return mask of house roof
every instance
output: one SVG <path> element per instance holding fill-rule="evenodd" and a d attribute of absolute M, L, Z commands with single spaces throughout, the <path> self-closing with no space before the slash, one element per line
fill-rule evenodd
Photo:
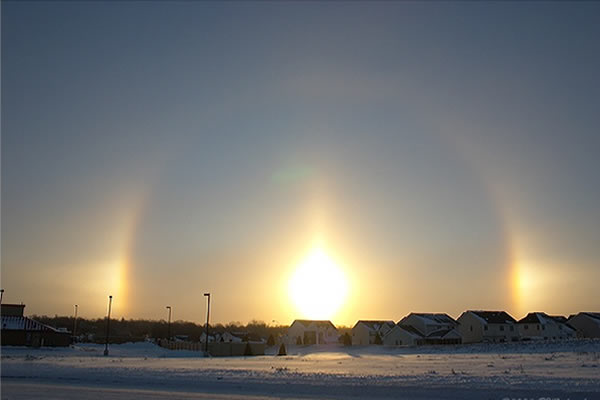
<path fill-rule="evenodd" d="M 460 335 L 456 329 L 452 328 L 453 329 L 443 329 L 433 332 L 427 336 L 427 338 L 431 338 L 433 339 L 438 338 L 442 339 L 449 335 L 451 336 L 455 336 L 460 337 Z"/>
<path fill-rule="evenodd" d="M 453 318 L 448 315 L 444 313 L 410 313 L 407 317 L 403 318 L 401 322 L 407 318 L 411 316 L 416 316 L 420 318 L 425 319 L 427 323 L 448 324 L 457 325 L 457 322 Z"/>
<path fill-rule="evenodd" d="M 570 316 L 568 321 L 571 322 L 571 320 L 581 315 L 590 318 L 592 322 L 600 326 L 600 313 L 596 312 L 580 312 L 579 314 L 573 315 Z"/>
<path fill-rule="evenodd" d="M 567 320 L 564 316 L 550 316 L 543 312 L 533 312 L 526 315 L 525 317 L 518 321 L 519 324 L 528 323 L 533 324 L 538 323 L 543 324 L 547 324 L 548 322 L 552 322 L 557 323 L 566 324 Z"/>
<path fill-rule="evenodd" d="M 251 332 L 225 332 L 221 335 L 223 336 L 227 334 L 228 334 L 243 341 L 255 342 L 259 342 L 263 339 L 259 335 Z"/>
<path fill-rule="evenodd" d="M 355 327 L 362 323 L 363 325 L 367 326 L 370 330 L 379 331 L 382 327 L 387 326 L 391 329 L 395 326 L 394 322 L 390 320 L 359 320 L 355 325 Z"/>
<path fill-rule="evenodd" d="M 529 323 L 530 324 L 535 324 L 537 323 L 544 324 L 547 322 L 546 319 L 550 319 L 550 317 L 544 313 L 540 312 L 530 312 L 532 313 L 528 313 L 525 317 L 518 321 L 519 324 Z"/>
<path fill-rule="evenodd" d="M 487 323 L 500 324 L 512 323 L 516 323 L 516 320 L 504 311 L 490 311 L 468 310 L 472 313 L 483 320 Z"/>
<path fill-rule="evenodd" d="M 413 336 L 415 336 L 420 338 L 424 337 L 423 336 L 418 330 L 411 326 L 408 326 L 396 325 L 396 328 L 401 329 L 407 332 Z"/>
<path fill-rule="evenodd" d="M 443 337 L 453 329 L 440 329 L 442 330 L 435 331 L 426 336 L 428 337 L 426 338 L 441 338 Z"/>
<path fill-rule="evenodd" d="M 2 304 L 0 308 L 1 308 L 1 315 L 6 316 L 18 316 L 22 317 L 24 313 L 25 304 Z"/>
<path fill-rule="evenodd" d="M 580 313 L 590 317 L 595 319 L 600 320 L 600 312 L 584 312 Z"/>
<path fill-rule="evenodd" d="M 567 323 L 567 318 L 563 316 L 548 316 L 548 317 L 556 322 L 562 323 L 565 324 Z"/>
<path fill-rule="evenodd" d="M 23 308 L 26 306 L 23 304 L 19 304 L 3 303 L 0 307 L 1 308 Z"/>
<path fill-rule="evenodd" d="M 298 319 L 293 321 L 292 325 L 296 323 L 297 322 L 301 324 L 305 327 L 307 327 L 312 324 L 316 325 L 315 326 L 324 328 L 331 327 L 336 330 L 338 329 L 333 325 L 331 321 L 327 320 L 300 320 Z"/>
<path fill-rule="evenodd" d="M 58 332 L 58 330 L 52 327 L 26 317 L 18 316 L 1 316 L 2 330 L 15 330 L 38 331 L 47 331 Z"/>

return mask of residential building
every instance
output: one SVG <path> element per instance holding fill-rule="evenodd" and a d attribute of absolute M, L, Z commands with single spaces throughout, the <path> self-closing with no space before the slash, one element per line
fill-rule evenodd
<path fill-rule="evenodd" d="M 519 340 L 519 334 L 516 325 L 516 320 L 504 311 L 479 311 L 467 310 L 458 319 L 459 326 L 458 329 L 462 338 L 462 343 L 493 342 L 506 342 Z"/>
<path fill-rule="evenodd" d="M 362 345 L 383 344 L 383 338 L 390 330 L 394 328 L 395 324 L 392 320 L 359 320 L 352 329 L 352 345 Z"/>
<path fill-rule="evenodd" d="M 600 312 L 581 312 L 576 315 L 570 317 L 567 322 L 572 327 L 576 329 L 578 337 L 587 338 L 600 338 Z"/>
<path fill-rule="evenodd" d="M 339 335 L 336 327 L 328 320 L 295 320 L 288 329 L 286 341 L 287 344 L 299 344 L 306 345 L 321 344 L 338 343 Z"/>
<path fill-rule="evenodd" d="M 217 339 L 215 334 L 209 333 L 208 338 L 208 343 L 211 343 L 216 342 Z M 199 341 L 203 343 L 206 343 L 206 332 L 202 332 L 199 338 Z"/>
<path fill-rule="evenodd" d="M 461 336 L 457 329 L 459 323 L 448 315 L 443 313 L 411 313 L 398 322 L 399 325 L 412 327 L 418 331 L 424 337 L 424 344 L 460 344 L 462 341 Z"/>
<path fill-rule="evenodd" d="M 1 304 L 1 328 L 0 339 L 2 345 L 33 346 L 33 347 L 48 346 L 68 346 L 71 342 L 70 332 L 66 331 L 61 331 L 55 328 L 41 323 L 24 316 L 24 311 L 25 305 L 21 304 Z"/>
<path fill-rule="evenodd" d="M 442 330 L 432 332 L 424 338 L 424 344 L 439 345 L 447 345 L 462 344 L 462 336 L 457 329 L 440 329 Z"/>
<path fill-rule="evenodd" d="M 458 327 L 458 322 L 448 315 L 443 313 L 410 313 L 398 322 L 399 325 L 407 326 L 411 326 L 418 330 L 422 335 L 426 336 L 434 332 L 454 329 Z"/>
<path fill-rule="evenodd" d="M 383 338 L 383 344 L 387 346 L 411 346 L 425 344 L 424 336 L 417 330 L 411 326 L 395 325 Z"/>
<path fill-rule="evenodd" d="M 564 317 L 556 316 L 550 316 L 542 312 L 531 312 L 525 317 L 518 321 L 517 325 L 520 337 L 523 340 L 545 340 L 568 339 L 576 337 L 576 330 L 566 324 L 566 320 Z"/>

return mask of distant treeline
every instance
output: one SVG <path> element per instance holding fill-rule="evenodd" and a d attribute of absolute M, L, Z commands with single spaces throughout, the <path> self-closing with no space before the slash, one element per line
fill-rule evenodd
<path fill-rule="evenodd" d="M 148 338 L 168 338 L 168 323 L 163 320 L 124 319 L 116 320 L 110 320 L 110 343 L 119 343 L 137 341 L 142 341 Z M 289 326 L 271 326 L 262 321 L 254 320 L 245 325 L 238 322 L 229 323 L 225 325 L 221 324 L 209 325 L 210 334 L 229 332 L 243 332 L 266 339 L 271 335 L 275 338 L 286 334 Z M 101 343 L 105 342 L 106 332 L 106 318 L 94 319 L 77 318 L 76 336 L 82 341 Z M 171 321 L 171 336 L 182 335 L 187 336 L 190 341 L 199 341 L 200 337 L 205 331 L 205 326 L 186 321 Z M 55 328 L 65 328 L 72 332 L 74 325 L 74 316 L 34 316 L 30 318 Z M 342 328 L 340 334 L 344 333 L 346 329 Z"/>

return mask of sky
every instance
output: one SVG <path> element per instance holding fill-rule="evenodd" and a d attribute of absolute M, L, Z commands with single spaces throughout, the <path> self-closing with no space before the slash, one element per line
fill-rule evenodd
<path fill-rule="evenodd" d="M 400 319 L 409 312 L 445 312 L 457 318 L 466 309 L 506 310 L 518 319 L 530 311 L 566 314 L 600 309 L 600 131 L 600 3 L 432 2 L 3 2 L 1 6 L 1 281 L 5 302 L 26 304 L 25 314 L 71 315 L 77 303 L 80 316 L 98 318 L 106 314 L 108 296 L 112 294 L 114 317 L 166 319 L 169 304 L 174 318 L 199 322 L 206 318 L 206 291 L 211 293 L 211 322 L 262 320 L 270 324 L 289 324 L 294 318 L 330 318 L 335 324 L 352 325 L 359 319 Z"/>

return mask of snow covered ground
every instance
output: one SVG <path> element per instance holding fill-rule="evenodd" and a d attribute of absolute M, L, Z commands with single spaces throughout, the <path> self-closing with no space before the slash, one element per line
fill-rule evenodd
<path fill-rule="evenodd" d="M 288 349 L 288 356 L 274 357 L 275 348 L 269 349 L 271 354 L 258 357 L 202 358 L 198 352 L 170 351 L 148 343 L 113 345 L 107 358 L 102 355 L 104 347 L 99 345 L 81 345 L 70 348 L 54 348 L 35 349 L 20 347 L 2 347 L 1 376 L 2 399 L 90 399 L 103 398 L 126 399 L 270 399 L 274 398 L 379 399 L 469 399 L 542 398 L 584 400 L 600 399 L 600 341 L 572 341 L 561 343 L 530 343 L 403 348 L 372 347 L 293 347 Z"/>

